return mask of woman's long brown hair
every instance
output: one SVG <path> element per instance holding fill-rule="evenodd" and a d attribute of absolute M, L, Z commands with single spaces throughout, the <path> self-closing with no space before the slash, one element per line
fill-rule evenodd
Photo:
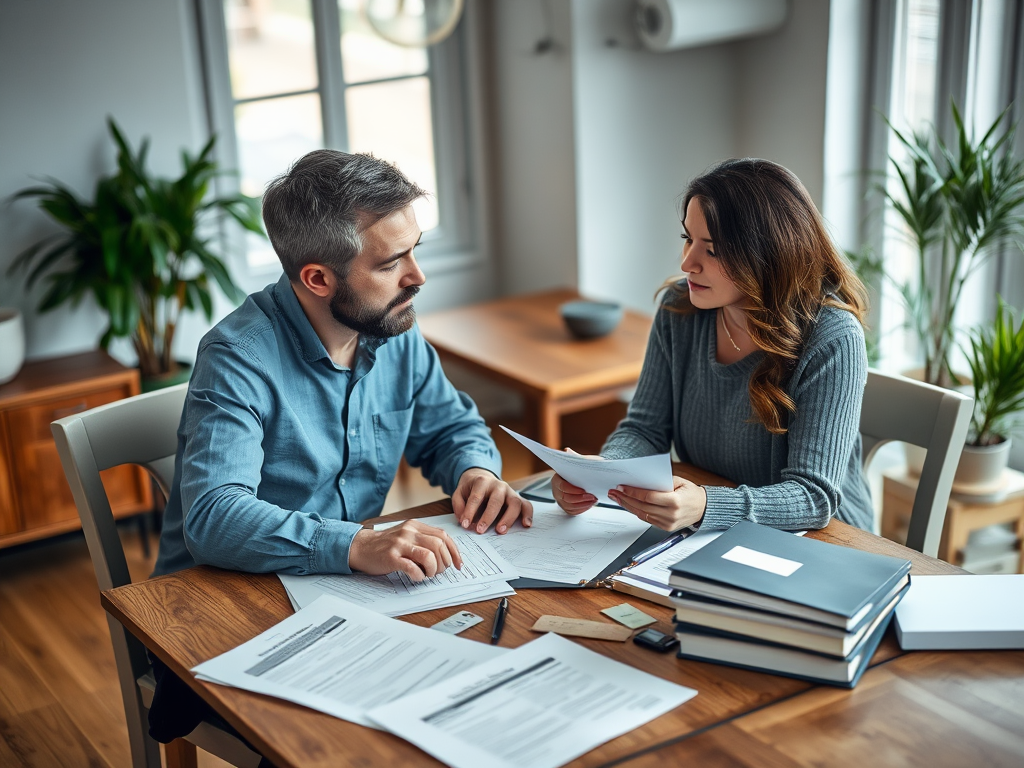
<path fill-rule="evenodd" d="M 724 161 L 692 180 L 683 196 L 681 220 L 691 199 L 696 199 L 705 217 L 717 259 L 726 274 L 747 298 L 748 329 L 752 341 L 767 354 L 751 376 L 749 393 L 756 419 L 775 435 L 787 432 L 787 415 L 796 408 L 785 388 L 822 306 L 831 306 L 851 312 L 863 325 L 868 307 L 866 289 L 828 234 L 823 221 L 801 181 L 786 168 L 766 160 L 747 158 Z M 675 295 L 667 308 L 687 314 L 698 311 L 689 301 L 687 290 L 676 281 L 666 284 Z"/>

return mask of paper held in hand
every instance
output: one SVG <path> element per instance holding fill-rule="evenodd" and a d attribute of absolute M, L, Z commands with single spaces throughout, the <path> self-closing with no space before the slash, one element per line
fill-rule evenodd
<path fill-rule="evenodd" d="M 668 453 L 628 459 L 593 459 L 574 454 L 552 449 L 502 426 L 507 433 L 528 449 L 564 479 L 594 495 L 599 502 L 615 503 L 608 495 L 608 491 L 622 485 L 658 491 L 669 491 L 673 490 L 671 458 Z"/>

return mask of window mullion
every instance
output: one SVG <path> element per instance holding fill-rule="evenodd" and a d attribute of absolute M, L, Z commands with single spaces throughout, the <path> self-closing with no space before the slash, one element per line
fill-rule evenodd
<path fill-rule="evenodd" d="M 317 67 L 320 87 L 324 142 L 326 147 L 348 152 L 349 145 L 345 107 L 345 85 L 340 44 L 341 36 L 340 16 L 337 0 L 312 0 Z"/>

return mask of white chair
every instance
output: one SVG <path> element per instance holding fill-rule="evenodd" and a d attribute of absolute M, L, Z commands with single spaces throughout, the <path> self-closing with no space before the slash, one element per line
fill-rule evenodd
<path fill-rule="evenodd" d="M 933 557 L 937 555 L 953 478 L 966 438 L 974 400 L 960 393 L 903 377 L 869 370 L 863 401 L 860 426 L 863 444 L 863 465 L 865 470 L 878 448 L 886 442 L 901 441 L 925 448 L 927 452 L 914 501 L 907 537 L 906 546 Z"/>
<path fill-rule="evenodd" d="M 99 472 L 123 464 L 140 464 L 151 472 L 166 497 L 173 478 L 177 443 L 177 430 L 188 386 L 184 384 L 122 400 L 52 422 L 51 427 L 61 461 L 75 500 L 101 591 L 132 583 L 124 552 Z M 107 616 L 127 721 L 134 768 L 161 768 L 159 744 L 148 735 L 148 709 L 152 701 L 155 683 L 144 646 L 113 617 Z M 228 732 L 203 722 L 184 740 L 239 767 L 257 766 L 261 757 Z M 168 750 L 168 768 L 172 768 L 172 753 L 184 763 L 195 764 L 195 747 Z"/>

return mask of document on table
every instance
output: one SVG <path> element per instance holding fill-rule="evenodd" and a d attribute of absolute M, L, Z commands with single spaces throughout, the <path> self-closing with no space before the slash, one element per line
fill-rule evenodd
<path fill-rule="evenodd" d="M 385 615 L 394 616 L 514 594 L 506 581 L 520 577 L 518 571 L 485 539 L 460 529 L 451 533 L 463 558 L 462 570 L 451 567 L 431 578 L 414 583 L 403 573 L 392 573 L 385 576 L 373 576 L 362 574 L 301 576 L 278 574 L 293 604 L 304 608 L 323 594 L 331 594 Z"/>
<path fill-rule="evenodd" d="M 570 516 L 553 503 L 533 502 L 533 526 L 525 528 L 518 522 L 505 534 L 499 535 L 492 529 L 483 534 L 468 534 L 488 542 L 522 577 L 575 585 L 594 578 L 649 528 L 649 524 L 629 513 L 605 508 L 593 508 L 578 516 Z M 443 529 L 453 536 L 466 534 L 456 521 L 453 514 L 421 519 L 424 523 Z M 382 523 L 374 528 L 390 527 L 399 523 Z"/>
<path fill-rule="evenodd" d="M 278 697 L 360 724 L 376 727 L 365 715 L 371 709 L 442 682 L 478 664 L 504 654 L 507 650 L 394 620 L 331 596 L 324 596 L 245 644 L 192 668 L 199 679 Z"/>
<path fill-rule="evenodd" d="M 669 491 L 673 490 L 671 458 L 668 453 L 638 458 L 607 460 L 586 458 L 577 454 L 554 450 L 502 426 L 505 431 L 528 449 L 564 479 L 594 495 L 599 502 L 616 504 L 608 495 L 608 491 L 620 485 L 625 485 L 657 491 Z"/>
<path fill-rule="evenodd" d="M 697 691 L 664 680 L 605 657 L 554 634 L 549 634 L 442 682 L 371 710 L 368 716 L 383 727 L 413 743 L 453 768 L 512 767 L 554 768 L 669 711 L 695 696 Z"/>

